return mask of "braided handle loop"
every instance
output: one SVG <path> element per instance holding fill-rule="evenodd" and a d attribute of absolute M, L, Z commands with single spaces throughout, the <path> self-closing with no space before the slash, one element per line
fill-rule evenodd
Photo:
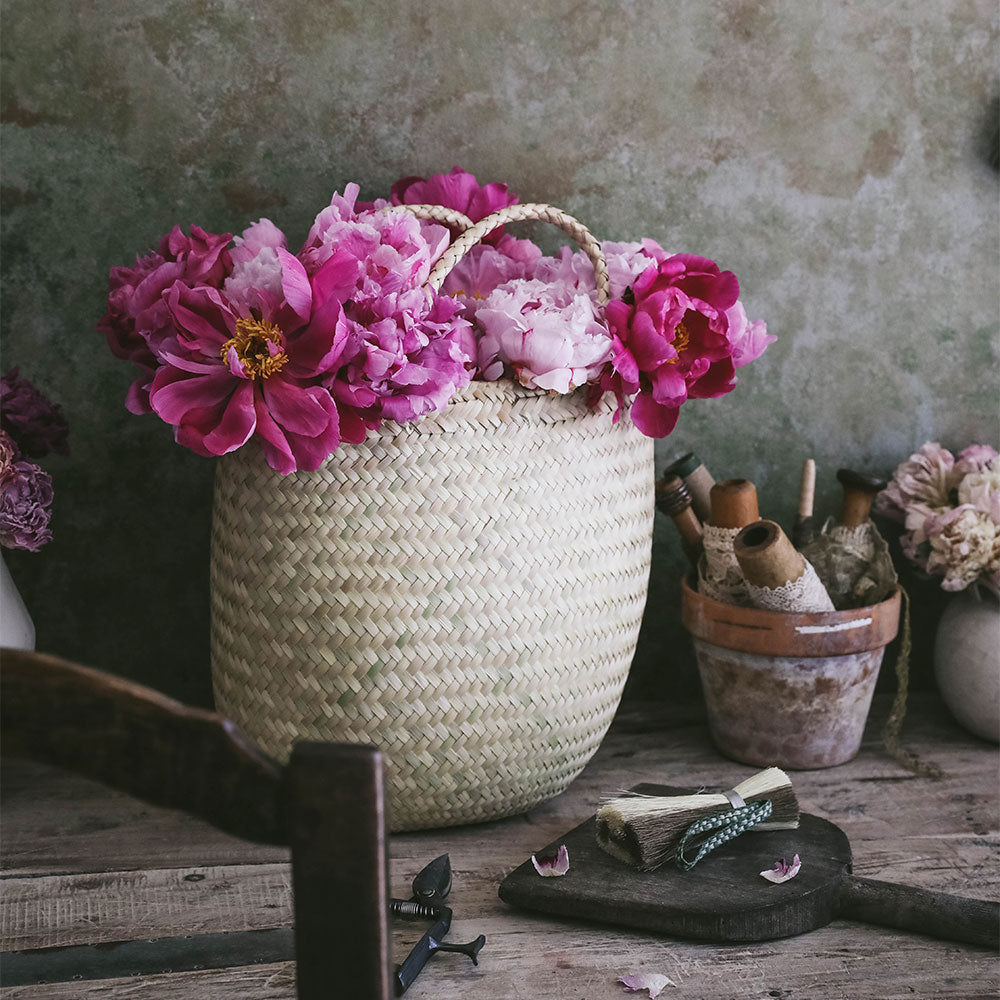
<path fill-rule="evenodd" d="M 440 257 L 429 275 L 427 286 L 438 292 L 447 276 L 467 252 L 495 229 L 507 223 L 525 220 L 539 220 L 552 223 L 568 234 L 588 256 L 594 267 L 598 303 L 602 305 L 608 301 L 610 284 L 607 264 L 599 242 L 582 223 L 558 208 L 541 203 L 530 203 L 508 206 L 484 218 L 464 231 Z M 418 206 L 403 206 L 411 211 Z"/>
<path fill-rule="evenodd" d="M 467 216 L 456 210 L 444 206 L 429 204 L 408 204 L 402 205 L 387 206 L 393 210 L 404 210 L 420 218 L 440 222 L 450 227 L 464 232 L 472 228 L 474 224 Z"/>

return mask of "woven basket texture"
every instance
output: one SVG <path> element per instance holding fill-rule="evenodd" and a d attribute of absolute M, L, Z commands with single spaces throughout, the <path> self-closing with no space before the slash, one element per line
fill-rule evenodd
<path fill-rule="evenodd" d="M 398 831 L 481 821 L 519 813 L 564 790 L 596 750 L 616 710 L 632 658 L 647 592 L 653 512 L 653 445 L 624 418 L 613 425 L 610 404 L 590 413 L 581 393 L 554 397 L 505 383 L 474 383 L 440 413 L 404 426 L 387 423 L 360 445 L 344 445 L 318 472 L 279 476 L 255 450 L 243 449 L 219 460 L 216 477 L 211 560 L 213 677 L 218 707 L 272 755 L 284 760 L 296 739 L 375 743 L 386 752 L 391 827 Z"/>

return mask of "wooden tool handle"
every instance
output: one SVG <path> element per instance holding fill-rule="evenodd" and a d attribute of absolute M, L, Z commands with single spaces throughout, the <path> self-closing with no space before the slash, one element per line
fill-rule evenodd
<path fill-rule="evenodd" d="M 839 469 L 836 476 L 844 488 L 844 496 L 840 524 L 847 528 L 856 528 L 869 520 L 871 507 L 876 495 L 886 486 L 886 481 L 880 478 L 863 474 L 846 469 Z"/>
<path fill-rule="evenodd" d="M 736 559 L 747 582 L 759 587 L 775 589 L 801 577 L 806 568 L 805 559 L 796 549 L 777 523 L 767 520 L 758 520 L 745 526 L 734 539 L 733 548 Z"/>
<path fill-rule="evenodd" d="M 710 522 L 713 526 L 725 528 L 739 528 L 759 519 L 757 492 L 753 483 L 745 479 L 731 479 L 715 483 L 710 489 L 711 507 L 711 517 Z"/>
<path fill-rule="evenodd" d="M 814 459 L 810 458 L 805 460 L 801 474 L 798 512 L 799 518 L 808 518 L 813 516 L 816 478 L 816 465 Z"/>
<path fill-rule="evenodd" d="M 929 936 L 997 949 L 1000 945 L 1000 903 L 992 902 L 857 877 L 847 876 L 842 883 L 838 899 L 841 917 L 924 934 Z"/>

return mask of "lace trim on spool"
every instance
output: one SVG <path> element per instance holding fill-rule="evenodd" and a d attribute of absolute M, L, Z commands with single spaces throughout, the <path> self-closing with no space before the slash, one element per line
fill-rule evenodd
<path fill-rule="evenodd" d="M 747 585 L 733 551 L 733 542 L 740 529 L 704 525 L 703 532 L 704 557 L 699 563 L 699 592 L 712 599 L 731 604 L 746 605 L 750 603 Z"/>
<path fill-rule="evenodd" d="M 804 571 L 801 576 L 777 588 L 759 587 L 747 581 L 746 587 L 751 600 L 756 607 L 768 610 L 792 613 L 835 611 L 834 605 L 811 563 L 806 560 Z"/>

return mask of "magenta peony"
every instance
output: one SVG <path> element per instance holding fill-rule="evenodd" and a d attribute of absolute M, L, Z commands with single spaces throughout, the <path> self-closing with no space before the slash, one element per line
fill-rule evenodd
<path fill-rule="evenodd" d="M 625 398 L 634 394 L 632 421 L 645 434 L 656 437 L 667 436 L 676 424 L 680 406 L 689 398 L 719 397 L 735 387 L 734 333 L 744 342 L 747 337 L 745 314 L 736 308 L 740 289 L 733 273 L 721 271 L 713 261 L 698 256 L 680 254 L 661 258 L 655 266 L 646 267 L 623 299 L 613 300 L 607 305 L 607 318 L 614 340 L 612 360 L 599 381 L 600 389 L 613 391 L 619 400 L 619 413 Z M 754 331 L 755 349 L 763 332 L 759 327 Z"/>
<path fill-rule="evenodd" d="M 334 401 L 318 382 L 342 363 L 347 338 L 340 301 L 329 289 L 339 287 L 342 275 L 335 259 L 309 279 L 301 263 L 284 249 L 265 247 L 256 256 L 233 267 L 233 300 L 211 286 L 188 288 L 177 281 L 165 296 L 175 333 L 159 342 L 157 356 L 160 363 L 150 388 L 150 406 L 162 419 L 175 426 L 177 441 L 202 455 L 221 455 L 240 447 L 252 437 L 259 439 L 269 465 L 284 474 L 299 469 L 316 469 L 336 448 L 342 438 L 358 441 L 364 432 L 355 424 L 342 427 Z M 251 293 L 240 281 L 240 269 L 263 267 L 272 250 L 277 258 L 279 291 L 268 285 L 262 294 Z"/>
<path fill-rule="evenodd" d="M 519 199 L 509 192 L 506 184 L 492 183 L 481 187 L 473 175 L 456 166 L 447 174 L 437 174 L 427 178 L 412 176 L 402 178 L 391 186 L 391 199 L 393 204 L 433 204 L 455 209 L 467 216 L 474 223 L 502 208 L 518 203 Z M 486 243 L 497 244 L 503 235 L 503 227 L 499 227 L 485 238 Z"/>
<path fill-rule="evenodd" d="M 68 424 L 60 406 L 51 402 L 29 380 L 18 378 L 18 368 L 13 367 L 0 380 L 0 425 L 9 434 L 19 453 L 27 457 L 40 458 L 52 452 L 65 455 L 69 453 L 68 440 Z"/>
<path fill-rule="evenodd" d="M 204 286 L 219 287 L 230 267 L 227 248 L 232 234 L 215 235 L 193 225 L 189 237 L 176 225 L 173 230 L 162 238 L 157 252 L 138 259 L 134 268 L 116 267 L 111 269 L 107 312 L 98 324 L 114 355 L 137 364 L 141 373 L 128 391 L 126 406 L 136 414 L 150 412 L 149 389 L 157 363 L 156 354 L 160 341 L 172 334 L 172 324 L 164 295 L 172 285 L 179 282 L 186 287 Z"/>
<path fill-rule="evenodd" d="M 37 551 L 52 538 L 49 508 L 53 499 L 52 479 L 34 463 L 23 461 L 16 461 L 0 475 L 0 544 L 6 547 Z"/>

